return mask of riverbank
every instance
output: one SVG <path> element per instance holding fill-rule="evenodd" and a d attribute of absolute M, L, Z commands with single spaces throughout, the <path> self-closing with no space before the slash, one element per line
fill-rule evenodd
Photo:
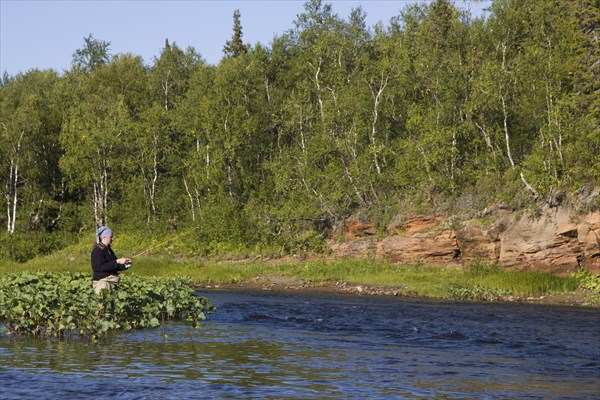
<path fill-rule="evenodd" d="M 575 273 L 561 276 L 545 272 L 527 271 L 508 271 L 495 264 L 471 263 L 465 267 L 418 264 L 402 264 L 370 259 L 337 259 L 330 257 L 252 257 L 220 259 L 209 258 L 144 256 L 136 259 L 132 268 L 121 275 L 126 280 L 129 275 L 160 278 L 187 277 L 195 288 L 204 289 L 268 290 L 273 291 L 297 291 L 433 299 L 453 301 L 520 302 L 566 305 L 600 305 L 600 277 L 583 269 Z M 25 263 L 0 263 L 0 274 L 34 271 L 90 273 L 89 254 L 78 247 Z"/>
<path fill-rule="evenodd" d="M 415 299 L 433 299 L 442 300 L 438 297 L 434 297 L 416 293 L 404 286 L 373 285 L 342 281 L 334 283 L 311 284 L 301 279 L 282 276 L 260 276 L 251 281 L 225 284 L 195 284 L 193 288 L 204 290 L 266 291 L 279 292 L 298 292 L 310 294 L 314 293 L 329 294 L 345 294 L 361 296 L 385 296 Z M 478 301 L 495 302 L 509 302 L 529 304 L 538 304 L 562 306 L 600 307 L 600 303 L 594 301 L 580 289 L 571 293 L 551 294 L 536 296 L 519 296 L 507 295 L 484 299 Z"/>

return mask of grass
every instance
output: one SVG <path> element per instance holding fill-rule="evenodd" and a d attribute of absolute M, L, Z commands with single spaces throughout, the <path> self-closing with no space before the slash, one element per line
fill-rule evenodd
<path fill-rule="evenodd" d="M 278 277 L 303 279 L 310 286 L 332 285 L 338 282 L 349 282 L 362 285 L 397 287 L 400 293 L 418 296 L 464 300 L 485 300 L 509 296 L 520 298 L 545 296 L 554 294 L 565 295 L 572 294 L 579 288 L 580 280 L 575 275 L 563 277 L 541 272 L 519 272 L 503 271 L 497 266 L 476 263 L 465 269 L 447 268 L 436 266 L 410 265 L 400 265 L 371 260 L 327 261 L 323 259 L 287 262 L 237 262 L 233 261 L 219 262 L 214 259 L 203 259 L 167 256 L 153 256 L 145 255 L 135 260 L 133 268 L 123 275 L 131 274 L 147 277 L 167 277 L 188 276 L 196 284 L 215 285 L 253 283 L 260 278 Z M 6 262 L 0 262 L 0 274 L 27 271 L 76 272 L 90 273 L 89 256 L 90 246 L 75 245 L 48 256 L 38 258 L 22 264 Z M 118 251 L 119 255 L 128 251 Z"/>

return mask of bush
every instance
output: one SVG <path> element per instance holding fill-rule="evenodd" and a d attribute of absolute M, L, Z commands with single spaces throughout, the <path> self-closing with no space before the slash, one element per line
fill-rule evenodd
<path fill-rule="evenodd" d="M 510 291 L 489 288 L 485 288 L 480 286 L 466 287 L 460 287 L 450 286 L 448 298 L 455 300 L 491 301 L 500 300 L 504 298 L 512 296 L 512 292 Z"/>
<path fill-rule="evenodd" d="M 28 261 L 37 257 L 49 254 L 68 245 L 73 240 L 73 236 L 67 233 L 61 232 L 32 232 L 23 233 L 17 232 L 11 235 L 5 232 L 0 235 L 0 256 L 4 259 L 21 263 Z"/>
<path fill-rule="evenodd" d="M 579 288 L 583 290 L 587 297 L 591 302 L 596 304 L 600 304 L 600 275 L 594 275 L 589 271 L 584 268 L 580 268 L 573 276 L 578 283 Z"/>

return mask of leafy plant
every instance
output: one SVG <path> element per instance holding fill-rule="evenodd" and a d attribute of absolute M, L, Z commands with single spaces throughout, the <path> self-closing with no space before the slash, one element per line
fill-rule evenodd
<path fill-rule="evenodd" d="M 580 268 L 573 276 L 578 280 L 580 289 L 588 290 L 600 294 L 600 275 L 594 275 L 589 271 L 584 268 Z"/>
<path fill-rule="evenodd" d="M 589 300 L 593 303 L 600 304 L 600 275 L 595 275 L 590 272 L 584 268 L 580 268 L 577 272 L 573 274 L 574 279 L 578 282 L 579 288 L 583 290 Z"/>
<path fill-rule="evenodd" d="M 454 300 L 464 300 L 487 301 L 493 301 L 508 297 L 512 295 L 511 291 L 487 288 L 479 286 L 467 287 L 459 287 L 451 286 L 449 289 L 449 294 L 447 297 Z"/>
<path fill-rule="evenodd" d="M 116 291 L 104 290 L 97 295 L 92 290 L 89 274 L 69 273 L 27 272 L 0 276 L 0 323 L 7 334 L 65 338 L 84 337 L 96 339 L 116 330 L 128 331 L 140 328 L 156 327 L 168 320 L 184 320 L 190 323 L 192 327 L 197 327 L 214 308 L 208 299 L 194 295 L 189 285 L 189 278 L 142 278 L 131 275 L 124 278 Z"/>

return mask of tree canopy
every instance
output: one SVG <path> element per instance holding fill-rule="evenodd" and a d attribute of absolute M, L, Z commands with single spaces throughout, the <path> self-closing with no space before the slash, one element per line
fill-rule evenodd
<path fill-rule="evenodd" d="M 357 7 L 346 19 L 337 15 L 330 4 L 309 0 L 291 29 L 275 37 L 270 48 L 261 45 L 249 46 L 242 42 L 242 16 L 236 9 L 232 38 L 224 44 L 224 58 L 215 66 L 205 64 L 194 48 L 182 49 L 167 40 L 159 56 L 149 65 L 133 54 L 110 55 L 110 43 L 88 36 L 73 56 L 73 68 L 63 74 L 36 70 L 3 78 L 0 87 L 0 181 L 4 187 L 1 242 L 20 235 L 31 238 L 29 251 L 10 252 L 9 257 L 22 260 L 65 243 L 67 239 L 106 223 L 152 231 L 196 227 L 197 253 L 207 254 L 236 249 L 278 248 L 288 252 L 317 247 L 336 225 L 351 215 L 368 216 L 382 225 L 408 205 L 416 211 L 464 209 L 474 211 L 501 201 L 514 209 L 541 202 L 553 203 L 569 194 L 586 194 L 598 189 L 600 176 L 599 159 L 600 151 L 597 30 L 599 15 L 593 0 L 575 2 L 494 0 L 488 18 L 474 18 L 445 0 L 409 6 L 391 18 L 388 26 L 367 27 L 363 10 Z"/>

